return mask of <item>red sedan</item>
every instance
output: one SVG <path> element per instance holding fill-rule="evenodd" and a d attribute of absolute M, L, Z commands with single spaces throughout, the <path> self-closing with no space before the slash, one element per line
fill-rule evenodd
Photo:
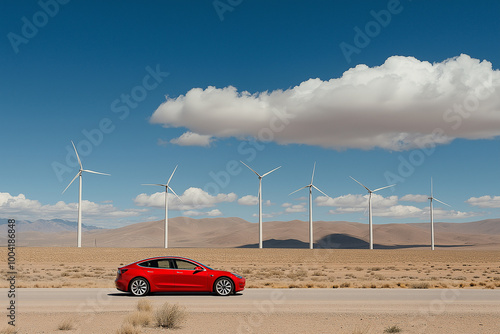
<path fill-rule="evenodd" d="M 158 257 L 141 260 L 122 267 L 118 268 L 117 277 L 115 281 L 116 288 L 121 291 L 130 292 L 136 296 L 143 296 L 151 292 L 214 292 L 218 295 L 224 296 L 244 290 L 246 280 L 242 276 L 226 271 L 215 270 L 205 265 L 190 259 L 179 257 L 170 257 Z"/>

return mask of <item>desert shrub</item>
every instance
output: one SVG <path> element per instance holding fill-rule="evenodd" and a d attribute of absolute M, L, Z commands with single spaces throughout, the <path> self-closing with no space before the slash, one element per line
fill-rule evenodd
<path fill-rule="evenodd" d="M 140 311 L 144 311 L 148 312 L 152 311 L 152 305 L 150 301 L 151 300 L 146 299 L 142 299 L 138 301 L 137 306 L 137 310 Z"/>
<path fill-rule="evenodd" d="M 156 326 L 164 328 L 178 328 L 187 316 L 185 309 L 177 304 L 170 304 L 166 302 L 156 311 L 155 316 Z"/>
<path fill-rule="evenodd" d="M 384 330 L 384 333 L 398 333 L 402 332 L 402 329 L 399 327 L 395 325 L 389 327 Z"/>
<path fill-rule="evenodd" d="M 409 286 L 413 289 L 428 289 L 430 286 L 428 282 L 416 282 L 418 283 L 413 283 Z"/>
<path fill-rule="evenodd" d="M 122 325 L 122 327 L 118 330 L 117 330 L 116 334 L 140 334 L 141 332 L 139 328 L 135 327 L 132 325 L 127 323 L 127 324 Z"/>
<path fill-rule="evenodd" d="M 65 319 L 58 325 L 58 329 L 61 330 L 65 331 L 68 330 L 72 330 L 74 327 L 73 323 L 71 319 Z"/>
<path fill-rule="evenodd" d="M 126 320 L 128 323 L 134 326 L 146 326 L 150 324 L 151 322 L 151 316 L 150 312 L 146 311 L 138 311 L 129 315 Z"/>
<path fill-rule="evenodd" d="M 352 285 L 351 284 L 350 282 L 345 282 L 341 284 L 340 287 L 343 288 L 348 288 Z"/>

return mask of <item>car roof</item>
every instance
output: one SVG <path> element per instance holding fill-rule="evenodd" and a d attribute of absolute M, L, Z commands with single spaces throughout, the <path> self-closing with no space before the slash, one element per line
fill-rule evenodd
<path fill-rule="evenodd" d="M 197 263 L 197 264 L 201 264 L 200 263 L 196 261 L 185 257 L 175 256 L 157 256 L 159 257 L 154 257 L 148 258 L 133 262 L 132 264 L 138 263 L 150 260 L 167 259 L 176 259 L 185 260 Z"/>

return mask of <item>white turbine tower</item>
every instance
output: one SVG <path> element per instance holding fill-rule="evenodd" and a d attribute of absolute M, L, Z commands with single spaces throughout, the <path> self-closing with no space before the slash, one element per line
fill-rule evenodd
<path fill-rule="evenodd" d="M 309 188 L 309 249 L 313 249 L 314 238 L 313 237 L 313 232 L 312 211 L 312 188 L 314 188 L 320 192 L 324 195 L 328 197 L 330 197 L 314 185 L 313 182 L 314 175 L 316 162 L 315 161 L 313 168 L 312 176 L 310 184 L 296 190 L 289 194 L 290 195 L 300 190 L 305 188 Z"/>
<path fill-rule="evenodd" d="M 434 237 L 435 239 L 434 230 L 433 209 L 433 200 L 445 205 L 449 206 L 451 206 L 433 197 L 433 187 L 432 176 L 431 178 L 431 194 L 428 198 L 430 201 L 430 211 L 431 231 L 431 250 L 434 250 L 435 248 Z"/>
<path fill-rule="evenodd" d="M 395 186 L 395 184 L 379 188 L 372 190 L 367 187 L 360 182 L 355 179 L 351 176 L 349 177 L 362 186 L 368 191 L 369 195 L 368 205 L 369 213 L 369 249 L 373 249 L 373 236 L 372 215 L 372 204 L 371 206 L 372 193 L 376 192 L 380 190 L 394 186 Z"/>
<path fill-rule="evenodd" d="M 263 248 L 263 244 L 262 221 L 262 178 L 268 175 L 278 169 L 282 167 L 280 166 L 278 167 L 262 175 L 261 175 L 251 168 L 246 164 L 244 162 L 240 161 L 243 164 L 257 175 L 259 179 L 258 203 L 259 207 L 259 212 L 258 216 L 259 220 L 259 249 Z"/>
<path fill-rule="evenodd" d="M 168 190 L 170 189 L 175 196 L 182 202 L 182 201 L 172 188 L 169 185 L 170 182 L 178 166 L 176 166 L 166 184 L 141 184 L 143 185 L 160 186 L 165 187 L 165 210 L 164 231 L 164 248 L 168 248 Z"/>
<path fill-rule="evenodd" d="M 80 168 L 77 174 L 67 186 L 62 193 L 64 193 L 74 181 L 79 176 L 79 194 L 78 211 L 78 215 L 77 238 L 77 247 L 81 247 L 82 233 L 82 173 L 85 172 L 103 175 L 109 175 L 111 174 L 102 173 L 94 171 L 88 170 L 83 169 L 83 167 L 77 151 L 73 141 L 71 142 L 74 148 L 75 152 Z"/>

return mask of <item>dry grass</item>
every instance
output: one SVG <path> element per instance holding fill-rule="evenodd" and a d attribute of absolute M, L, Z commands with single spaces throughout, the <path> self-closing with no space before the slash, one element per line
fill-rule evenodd
<path fill-rule="evenodd" d="M 150 300 L 146 299 L 142 299 L 138 301 L 137 308 L 138 311 L 151 312 L 153 308 Z"/>
<path fill-rule="evenodd" d="M 137 311 L 127 316 L 126 320 L 125 321 L 135 327 L 144 327 L 150 325 L 152 321 L 152 316 L 150 311 Z"/>
<path fill-rule="evenodd" d="M 384 333 L 398 333 L 402 332 L 402 329 L 399 327 L 395 325 L 388 327 L 384 330 Z"/>
<path fill-rule="evenodd" d="M 156 311 L 154 316 L 155 320 L 155 325 L 163 328 L 172 329 L 179 328 L 186 318 L 187 314 L 184 307 L 182 307 L 177 304 L 170 304 L 166 302 Z"/>
<path fill-rule="evenodd" d="M 317 250 L 295 249 L 170 249 L 166 250 L 139 248 L 130 249 L 126 248 L 36 248 L 25 247 L 19 248 L 18 281 L 18 288 L 60 288 L 64 287 L 113 288 L 117 268 L 142 258 L 160 255 L 177 255 L 192 258 L 212 267 L 242 274 L 247 278 L 247 288 L 329 288 L 335 286 L 345 288 L 414 288 L 427 282 L 429 288 L 442 288 L 495 289 L 500 288 L 500 267 L 498 262 L 500 251 L 460 250 L 440 250 L 432 251 L 420 249 L 388 250 L 333 250 L 325 249 Z M 7 288 L 7 282 L 1 280 L 0 287 Z M 0 249 L 0 257 L 5 256 L 5 249 Z"/>
<path fill-rule="evenodd" d="M 124 323 L 120 329 L 116 331 L 116 334 L 140 334 L 141 332 L 140 328 L 134 327 L 133 325 L 126 323 L 125 325 Z"/>
<path fill-rule="evenodd" d="M 58 326 L 58 330 L 65 331 L 74 329 L 74 324 L 72 320 L 70 319 L 64 319 Z"/>

